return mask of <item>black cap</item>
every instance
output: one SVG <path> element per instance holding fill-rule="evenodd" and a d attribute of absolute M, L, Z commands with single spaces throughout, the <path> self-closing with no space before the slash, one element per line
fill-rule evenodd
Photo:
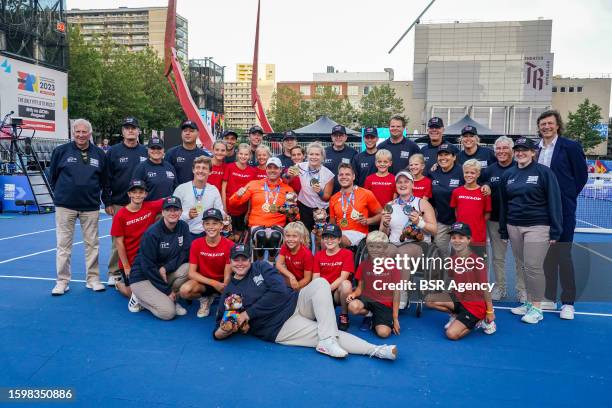
<path fill-rule="evenodd" d="M 462 137 L 464 134 L 469 134 L 478 135 L 476 127 L 470 125 L 467 125 L 462 129 L 461 133 Z"/>
<path fill-rule="evenodd" d="M 264 133 L 263 128 L 257 125 L 252 127 L 251 127 L 248 132 L 250 134 L 255 133 L 259 133 L 263 135 Z"/>
<path fill-rule="evenodd" d="M 136 188 L 140 188 L 141 189 L 146 190 L 146 185 L 144 181 L 139 179 L 134 179 L 130 181 L 128 189 L 128 192 Z"/>
<path fill-rule="evenodd" d="M 322 236 L 330 235 L 337 238 L 341 238 L 342 236 L 342 232 L 339 226 L 335 224 L 326 224 L 323 229 L 322 234 Z"/>
<path fill-rule="evenodd" d="M 139 124 L 136 118 L 129 116 L 124 119 L 122 123 L 122 127 L 125 126 L 133 126 L 137 128 L 139 128 Z"/>
<path fill-rule="evenodd" d="M 223 215 L 219 209 L 213 208 L 209 208 L 203 212 L 202 218 L 203 222 L 204 220 L 212 218 L 221 221 L 223 221 Z"/>
<path fill-rule="evenodd" d="M 453 145 L 449 143 L 443 143 L 438 147 L 437 154 L 444 152 L 450 153 L 454 155 L 456 155 L 458 151 L 456 147 Z"/>
<path fill-rule="evenodd" d="M 238 135 L 235 131 L 231 130 L 227 130 L 223 132 L 223 138 L 224 138 L 229 135 L 234 135 L 237 139 L 238 137 Z"/>
<path fill-rule="evenodd" d="M 450 234 L 460 234 L 465 236 L 469 238 L 470 237 L 472 236 L 471 230 L 468 224 L 460 222 L 457 222 L 452 225 L 450 230 Z"/>
<path fill-rule="evenodd" d="M 182 122 L 181 126 L 181 130 L 185 129 L 186 128 L 190 128 L 196 130 L 198 130 L 198 128 L 197 124 L 193 121 L 189 120 L 186 120 Z"/>
<path fill-rule="evenodd" d="M 430 128 L 440 128 L 444 127 L 444 125 L 443 120 L 439 117 L 433 117 L 429 119 L 427 127 Z"/>
<path fill-rule="evenodd" d="M 178 197 L 172 196 L 168 197 L 166 197 L 163 202 L 163 209 L 171 208 L 172 207 L 180 209 L 182 209 L 182 205 L 181 201 Z"/>
<path fill-rule="evenodd" d="M 524 137 L 520 137 L 520 138 L 516 140 L 513 149 L 515 150 L 518 148 L 526 148 L 531 150 L 535 150 L 536 146 L 532 140 L 528 138 Z"/>
<path fill-rule="evenodd" d="M 285 132 L 284 131 L 282 140 L 293 139 L 297 139 L 297 137 L 296 133 L 291 130 L 289 130 Z"/>
<path fill-rule="evenodd" d="M 147 145 L 149 148 L 154 147 L 164 147 L 164 143 L 163 140 L 157 137 L 152 137 L 149 141 Z"/>
<path fill-rule="evenodd" d="M 238 243 L 233 246 L 230 252 L 230 259 L 234 259 L 239 256 L 245 256 L 245 257 L 250 259 L 251 255 L 251 250 L 249 246 L 241 243 Z"/>
<path fill-rule="evenodd" d="M 366 137 L 369 135 L 375 136 L 378 137 L 377 128 L 373 127 L 366 127 L 364 131 L 364 137 Z"/>
<path fill-rule="evenodd" d="M 346 129 L 344 126 L 340 125 L 336 125 L 332 128 L 331 133 L 332 134 L 345 134 L 346 136 Z"/>

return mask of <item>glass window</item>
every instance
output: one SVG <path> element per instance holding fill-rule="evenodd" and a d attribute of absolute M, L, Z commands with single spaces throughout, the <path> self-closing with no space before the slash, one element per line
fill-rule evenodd
<path fill-rule="evenodd" d="M 560 90 L 560 92 L 564 93 L 565 91 L 566 93 L 566 87 L 561 87 Z"/>
<path fill-rule="evenodd" d="M 552 92 L 555 93 L 557 92 L 557 87 L 555 86 L 552 87 Z"/>
<path fill-rule="evenodd" d="M 573 87 L 569 87 L 569 92 L 572 93 L 574 92 L 574 87 L 572 86 Z"/>
<path fill-rule="evenodd" d="M 308 85 L 300 85 L 300 93 L 305 96 L 309 96 L 311 95 L 310 86 Z"/>
<path fill-rule="evenodd" d="M 582 93 L 583 91 L 583 86 L 577 86 L 577 92 Z"/>

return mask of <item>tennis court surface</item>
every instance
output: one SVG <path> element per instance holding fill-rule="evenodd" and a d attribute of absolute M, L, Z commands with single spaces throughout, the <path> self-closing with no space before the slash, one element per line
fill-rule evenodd
<path fill-rule="evenodd" d="M 237 336 L 227 341 L 212 340 L 213 318 L 197 319 L 195 313 L 196 303 L 189 307 L 189 314 L 169 322 L 158 321 L 149 312 L 129 313 L 126 300 L 114 288 L 97 294 L 84 287 L 84 255 L 79 231 L 75 237 L 73 256 L 73 280 L 68 294 L 61 297 L 49 296 L 55 279 L 55 235 L 53 215 L 4 215 L 0 222 L 0 386 L 26 388 L 70 387 L 77 397 L 68 406 L 98 407 L 319 406 L 489 406 L 502 407 L 533 406 L 567 406 L 612 407 L 612 351 L 612 301 L 579 302 L 575 321 L 562 321 L 556 313 L 546 313 L 544 321 L 536 325 L 526 325 L 506 309 L 515 303 L 503 303 L 496 309 L 498 333 L 488 336 L 479 331 L 458 342 L 447 341 L 442 328 L 448 316 L 427 309 L 417 320 L 413 308 L 400 314 L 401 334 L 386 340 L 398 345 L 399 356 L 395 363 L 354 355 L 340 361 L 319 354 L 313 349 L 280 346 L 246 336 Z M 574 254 L 577 271 L 587 269 L 589 278 L 578 286 L 612 284 L 612 254 L 609 235 L 577 234 Z M 101 270 L 104 279 L 110 248 L 110 218 L 100 216 L 100 248 Z M 350 331 L 377 344 L 384 343 L 370 333 L 359 332 L 360 317 L 353 317 Z"/>

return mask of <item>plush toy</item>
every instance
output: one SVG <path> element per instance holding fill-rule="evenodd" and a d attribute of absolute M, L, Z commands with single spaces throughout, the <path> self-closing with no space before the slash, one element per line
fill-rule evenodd
<path fill-rule="evenodd" d="M 284 204 L 280 207 L 279 212 L 286 215 L 287 222 L 293 222 L 299 220 L 299 209 L 297 203 L 297 194 L 294 192 L 287 192 L 285 198 Z"/>
<path fill-rule="evenodd" d="M 226 238 L 231 239 L 229 240 L 235 241 L 234 238 L 233 230 L 231 221 L 231 217 L 227 214 L 226 213 L 223 219 L 223 226 L 221 231 L 221 235 Z"/>
<path fill-rule="evenodd" d="M 313 211 L 314 227 L 312 232 L 313 232 L 315 239 L 315 249 L 317 250 L 321 249 L 322 233 L 323 229 L 327 222 L 328 215 L 326 209 L 322 208 L 318 208 Z"/>
<path fill-rule="evenodd" d="M 400 241 L 403 242 L 410 238 L 412 241 L 416 241 L 418 242 L 423 241 L 424 237 L 422 230 L 412 223 L 408 223 L 404 228 L 400 237 Z"/>
<path fill-rule="evenodd" d="M 224 300 L 225 311 L 222 317 L 220 325 L 221 328 L 226 331 L 232 331 L 233 327 L 237 324 L 238 316 L 243 310 L 242 297 L 236 294 L 231 294 Z M 248 322 L 244 322 L 238 329 L 243 333 L 247 333 L 249 329 Z"/>

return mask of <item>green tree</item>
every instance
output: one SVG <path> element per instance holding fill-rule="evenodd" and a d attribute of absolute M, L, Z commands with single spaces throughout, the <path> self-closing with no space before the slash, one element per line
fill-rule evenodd
<path fill-rule="evenodd" d="M 299 128 L 310 123 L 309 110 L 308 103 L 302 99 L 299 93 L 287 87 L 280 87 L 272 94 L 271 108 L 268 112 L 272 128 L 279 132 Z"/>
<path fill-rule="evenodd" d="M 578 106 L 576 113 L 569 113 L 565 132 L 565 136 L 580 142 L 585 151 L 595 146 L 603 141 L 599 132 L 595 128 L 601 121 L 601 107 L 595 104 L 590 103 L 588 98 Z"/>
<path fill-rule="evenodd" d="M 309 110 L 310 122 L 320 116 L 325 115 L 338 123 L 348 127 L 354 127 L 357 123 L 357 112 L 347 99 L 344 98 L 336 93 L 331 86 L 323 86 L 318 89 L 315 95 L 309 104 Z"/>
<path fill-rule="evenodd" d="M 359 124 L 363 127 L 388 127 L 389 119 L 393 114 L 403 114 L 403 99 L 396 96 L 395 90 L 388 85 L 383 85 L 379 87 L 375 87 L 366 95 L 361 98 L 359 106 Z"/>

